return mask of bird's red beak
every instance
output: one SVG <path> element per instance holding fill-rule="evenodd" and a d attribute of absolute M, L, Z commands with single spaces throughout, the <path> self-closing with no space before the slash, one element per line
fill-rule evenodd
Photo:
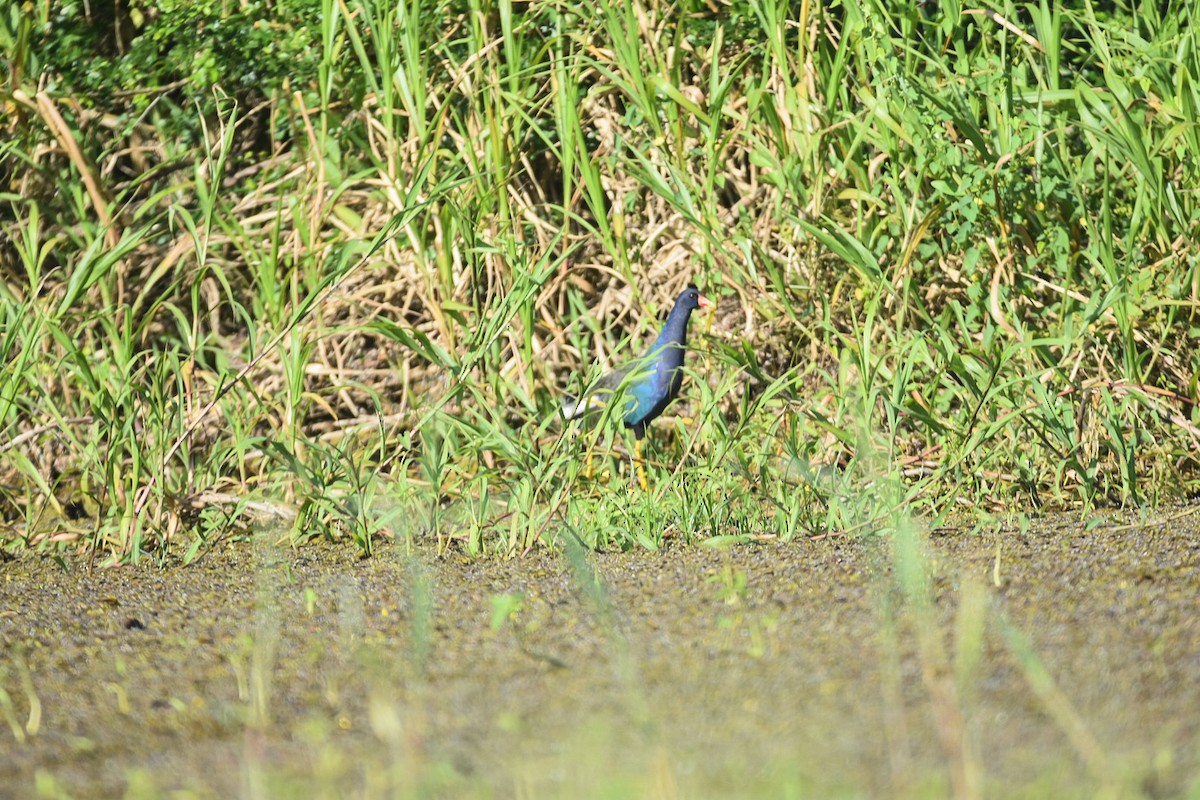
<path fill-rule="evenodd" d="M 700 309 L 705 309 L 713 307 L 713 302 L 703 295 L 699 295 L 697 302 Z"/>

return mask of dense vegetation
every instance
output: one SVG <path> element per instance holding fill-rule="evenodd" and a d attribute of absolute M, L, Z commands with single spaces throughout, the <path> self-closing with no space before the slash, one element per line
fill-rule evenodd
<path fill-rule="evenodd" d="M 664 536 L 780 536 L 872 530 L 894 510 L 1035 508 L 1044 504 L 1148 503 L 1190 492 L 1196 476 L 1197 249 L 1200 64 L 1191 2 L 990 4 L 741 0 L 579 4 L 474 0 L 275 0 L 75 4 L 28 0 L 0 17 L 4 138 L 0 146 L 0 509 L 7 543 L 74 542 L 117 558 L 198 550 L 251 525 L 277 525 L 297 538 L 350 535 L 366 552 L 380 536 L 431 537 L 477 549 L 522 549 L 573 532 L 591 546 L 659 545 Z M 714 317 L 694 320 L 687 401 L 655 426 L 651 493 L 631 488 L 623 435 L 608 425 L 580 434 L 556 420 L 557 396 L 642 345 L 681 287 L 693 282 L 719 303 Z"/>

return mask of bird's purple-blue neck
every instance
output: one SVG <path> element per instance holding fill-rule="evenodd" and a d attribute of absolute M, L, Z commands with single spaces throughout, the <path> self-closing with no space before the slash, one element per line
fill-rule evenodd
<path fill-rule="evenodd" d="M 692 290 L 686 290 L 677 299 L 659 335 L 643 357 L 653 361 L 654 371 L 663 376 L 673 384 L 677 383 L 682 377 L 679 371 L 684 363 L 687 329 L 691 313 L 698 307 L 697 299 L 699 295 Z"/>
<path fill-rule="evenodd" d="M 653 345 L 652 350 L 657 350 L 665 346 L 672 345 L 682 348 L 686 343 L 687 328 L 692 311 L 709 303 L 693 288 L 689 287 L 678 296 L 660 334 Z"/>
<path fill-rule="evenodd" d="M 669 315 L 663 327 L 652 348 L 656 350 L 666 345 L 673 345 L 682 346 L 686 344 L 686 336 L 690 315 L 696 306 L 677 301 Z"/>

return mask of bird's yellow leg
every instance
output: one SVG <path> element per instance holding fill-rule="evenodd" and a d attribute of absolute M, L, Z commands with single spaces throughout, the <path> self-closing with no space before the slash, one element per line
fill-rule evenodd
<path fill-rule="evenodd" d="M 642 439 L 635 439 L 635 466 L 640 486 L 643 492 L 648 492 L 648 482 L 646 476 L 643 457 L 642 456 Z"/>

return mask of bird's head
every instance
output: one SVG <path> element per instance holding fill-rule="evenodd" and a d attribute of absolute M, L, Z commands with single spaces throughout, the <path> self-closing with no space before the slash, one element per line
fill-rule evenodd
<path fill-rule="evenodd" d="M 675 308 L 690 311 L 696 309 L 704 309 L 712 307 L 713 303 L 709 299 L 704 296 L 694 287 L 689 286 L 680 293 L 675 302 Z"/>

